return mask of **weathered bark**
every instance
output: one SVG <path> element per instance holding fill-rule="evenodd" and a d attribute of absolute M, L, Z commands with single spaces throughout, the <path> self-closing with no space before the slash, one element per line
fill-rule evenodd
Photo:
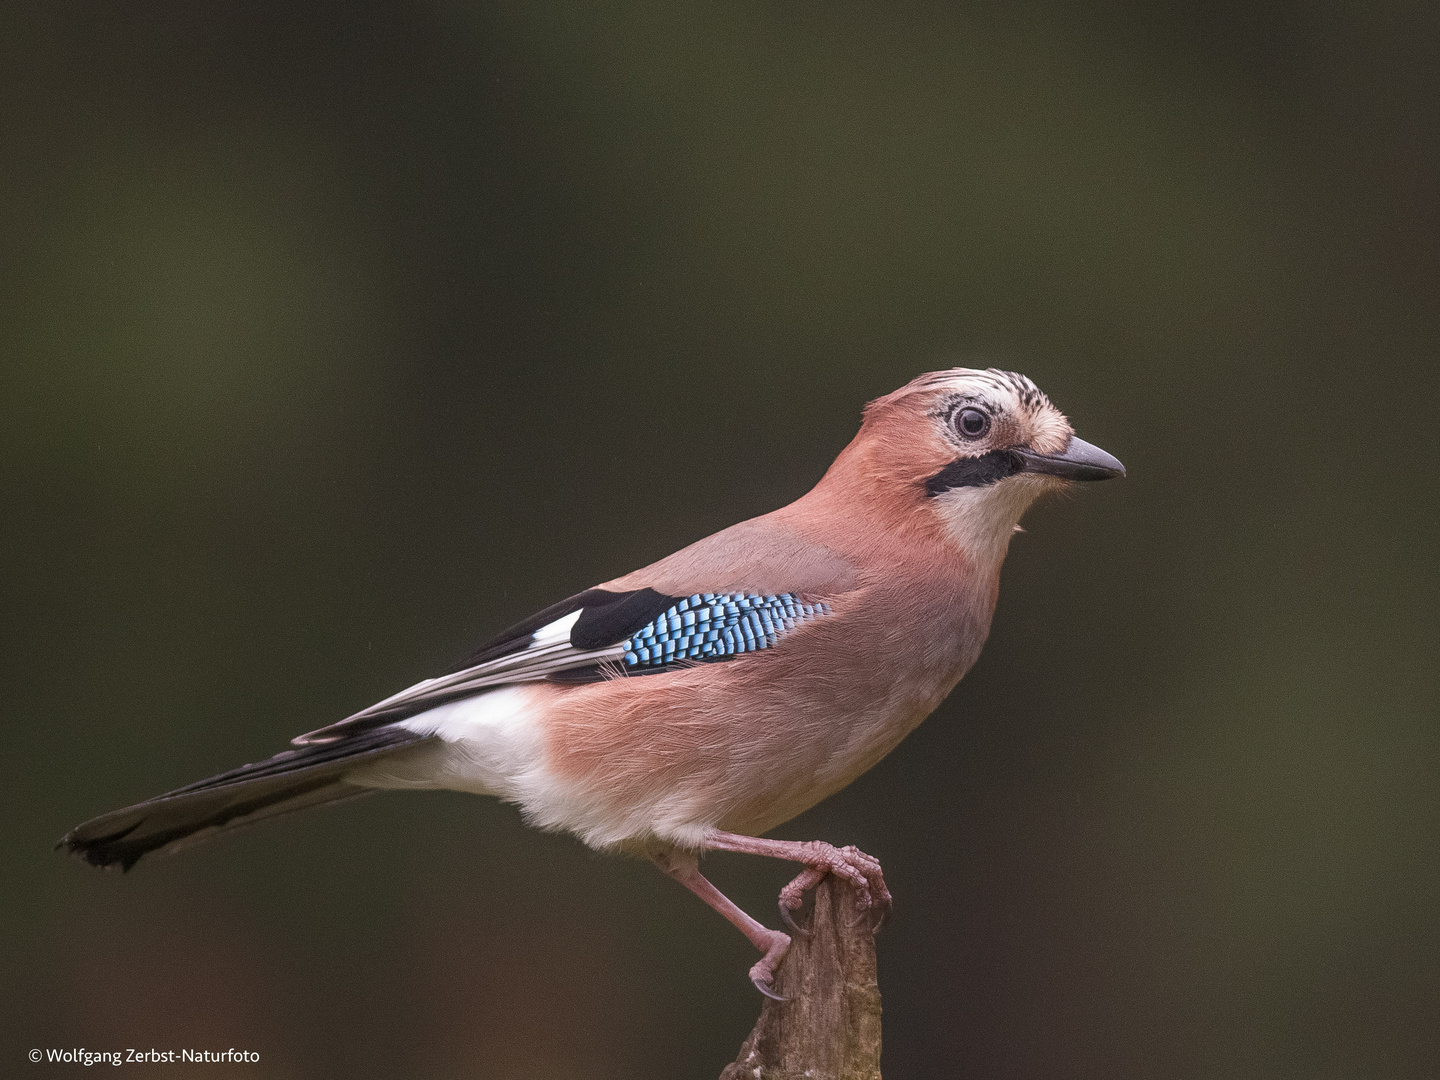
<path fill-rule="evenodd" d="M 788 999 L 783 1002 L 765 999 L 760 1017 L 734 1063 L 727 1066 L 719 1080 L 880 1080 L 881 1004 L 876 975 L 876 958 L 869 914 L 857 906 L 854 890 L 831 874 L 816 887 L 810 938 L 796 936 L 777 974 L 775 989 Z"/>

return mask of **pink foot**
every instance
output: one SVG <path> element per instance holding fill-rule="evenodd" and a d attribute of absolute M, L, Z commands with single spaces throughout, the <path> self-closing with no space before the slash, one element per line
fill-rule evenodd
<path fill-rule="evenodd" d="M 833 874 L 847 881 L 855 888 L 860 907 L 873 915 L 872 931 L 878 931 L 893 908 L 893 899 L 884 881 L 881 863 L 852 845 L 837 849 L 826 842 L 810 841 L 797 846 L 799 850 L 787 857 L 804 862 L 807 868 L 780 891 L 779 908 L 782 919 L 792 930 L 808 938 L 808 932 L 796 925 L 792 914 L 802 906 L 804 894 L 815 886 L 828 874 Z"/>
<path fill-rule="evenodd" d="M 783 932 L 766 930 L 770 940 L 764 956 L 752 966 L 749 972 L 750 979 L 756 988 L 765 996 L 774 1000 L 783 1001 L 788 1000 L 773 989 L 773 981 L 776 972 L 791 944 L 791 938 Z"/>
<path fill-rule="evenodd" d="M 804 864 L 807 868 L 783 889 L 779 897 L 780 914 L 788 926 L 804 934 L 795 924 L 792 913 L 802 905 L 804 892 L 812 888 L 828 874 L 833 874 L 848 882 L 855 889 L 859 906 L 868 913 L 873 912 L 872 932 L 879 929 L 893 907 L 893 900 L 885 884 L 880 862 L 852 845 L 840 849 L 821 841 L 800 842 L 753 837 L 716 830 L 707 837 L 704 847 L 709 849 L 767 856 Z"/>

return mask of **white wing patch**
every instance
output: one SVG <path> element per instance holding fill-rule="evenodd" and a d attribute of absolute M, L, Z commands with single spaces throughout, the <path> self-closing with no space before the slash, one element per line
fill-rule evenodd
<path fill-rule="evenodd" d="M 534 632 L 530 644 L 518 651 L 447 675 L 422 681 L 336 723 L 293 739 L 294 745 L 308 745 L 341 739 L 355 723 L 432 700 L 449 700 L 460 694 L 468 694 L 503 685 L 544 680 L 551 674 L 575 668 L 624 659 L 623 645 L 616 645 L 594 650 L 578 650 L 569 643 L 570 632 L 582 612 L 576 611 L 560 618 Z"/>
<path fill-rule="evenodd" d="M 556 642 L 568 642 L 572 628 L 581 616 L 583 608 L 568 615 L 562 617 L 536 631 L 533 636 L 535 642 L 530 648 L 552 644 Z"/>

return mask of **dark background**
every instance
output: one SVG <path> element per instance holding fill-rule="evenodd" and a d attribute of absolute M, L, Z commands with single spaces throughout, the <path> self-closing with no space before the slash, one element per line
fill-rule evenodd
<path fill-rule="evenodd" d="M 1440 8 L 1423 3 L 1116 3 L 24 4 L 0 7 L 0 446 L 5 818 L 0 1074 L 39 1077 L 29 1047 L 253 1049 L 261 1065 L 194 1071 L 262 1077 L 698 1078 L 716 1076 L 758 1013 L 746 941 L 654 869 L 525 829 L 512 809 L 464 795 L 391 795 L 286 820 L 120 877 L 98 874 L 49 850 L 80 819 L 251 759 L 438 670 L 502 624 L 804 492 L 856 429 L 861 403 L 937 366 L 995 364 L 1028 372 L 1131 476 L 1037 509 L 1013 547 L 990 646 L 951 700 L 877 769 L 778 834 L 857 843 L 884 859 L 899 911 L 880 941 L 888 1078 L 1433 1078 L 1440 1055 L 1436 360 L 1440 336 Z M 768 922 L 785 865 L 716 855 L 713 876 Z"/>

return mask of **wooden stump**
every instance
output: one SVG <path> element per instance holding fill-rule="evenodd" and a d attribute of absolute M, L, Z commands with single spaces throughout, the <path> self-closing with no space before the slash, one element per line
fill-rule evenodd
<path fill-rule="evenodd" d="M 880 1080 L 881 1003 L 876 974 L 876 956 L 868 913 L 858 908 L 853 890 L 831 874 L 814 891 L 814 910 L 808 939 L 796 936 L 778 973 L 774 988 L 788 999 L 783 1002 L 765 999 L 759 1019 L 735 1061 L 724 1069 L 719 1080 Z"/>

